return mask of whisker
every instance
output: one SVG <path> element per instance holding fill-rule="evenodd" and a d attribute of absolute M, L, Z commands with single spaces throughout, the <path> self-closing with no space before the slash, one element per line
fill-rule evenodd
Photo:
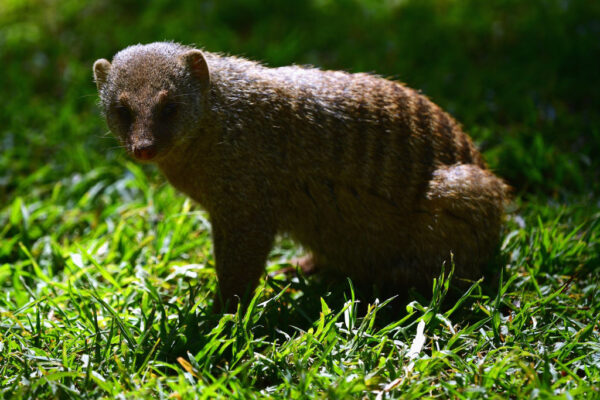
<path fill-rule="evenodd" d="M 127 151 L 126 146 L 112 146 L 114 147 L 109 147 L 108 150 L 122 149 L 126 149 Z"/>

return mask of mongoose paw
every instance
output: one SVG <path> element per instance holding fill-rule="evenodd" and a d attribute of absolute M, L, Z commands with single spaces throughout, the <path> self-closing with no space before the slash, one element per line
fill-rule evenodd
<path fill-rule="evenodd" d="M 318 265 L 315 261 L 314 256 L 310 254 L 301 257 L 295 258 L 289 261 L 290 266 L 279 269 L 274 272 L 269 274 L 271 277 L 279 275 L 292 276 L 297 276 L 299 271 L 301 271 L 302 275 L 306 277 L 311 276 L 317 273 L 320 269 Z"/>

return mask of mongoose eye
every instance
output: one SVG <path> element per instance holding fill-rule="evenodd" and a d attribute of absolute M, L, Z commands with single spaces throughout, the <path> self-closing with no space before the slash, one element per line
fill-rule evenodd
<path fill-rule="evenodd" d="M 129 126 L 133 121 L 133 116 L 131 111 L 128 106 L 120 105 L 115 108 L 115 110 L 117 115 L 119 119 L 124 125 Z"/>
<path fill-rule="evenodd" d="M 173 116 L 177 113 L 177 104 L 175 103 L 170 102 L 165 104 L 161 110 L 161 116 L 164 118 L 169 118 Z"/>

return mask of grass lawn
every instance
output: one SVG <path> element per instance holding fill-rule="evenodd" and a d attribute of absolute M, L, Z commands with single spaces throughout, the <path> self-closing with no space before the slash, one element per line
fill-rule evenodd
<path fill-rule="evenodd" d="M 600 72 L 600 5 L 584 1 L 422 1 L 382 2 L 373 0 L 305 1 L 292 6 L 276 0 L 148 2 L 8 0 L 0 4 L 0 85 L 3 97 L 0 123 L 0 398 L 423 398 L 600 398 L 600 140 Z M 515 188 L 515 199 L 508 212 L 500 253 L 485 278 L 458 293 L 451 286 L 451 267 L 433 284 L 430 298 L 414 294 L 406 302 L 384 299 L 369 302 L 356 293 L 351 282 L 327 283 L 316 277 L 286 277 L 274 274 L 302 250 L 283 236 L 270 256 L 268 271 L 247 312 L 220 316 L 211 312 L 216 284 L 210 230 L 204 211 L 170 187 L 153 167 L 132 163 L 109 135 L 97 107 L 90 67 L 96 58 L 109 57 L 126 45 L 165 39 L 200 44 L 210 50 L 240 54 L 276 65 L 311 63 L 324 68 L 379 72 L 419 88 L 464 123 L 493 169 Z"/>

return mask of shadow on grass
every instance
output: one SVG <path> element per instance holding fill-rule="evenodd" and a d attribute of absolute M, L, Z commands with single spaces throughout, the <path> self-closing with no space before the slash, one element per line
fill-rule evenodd
<path fill-rule="evenodd" d="M 506 262 L 505 257 L 497 256 L 484 272 L 487 279 L 477 282 L 464 282 L 457 285 L 452 284 L 452 270 L 448 275 L 442 274 L 433 285 L 433 290 L 428 293 L 418 292 L 414 288 L 389 299 L 378 297 L 377 289 L 363 285 L 354 285 L 349 279 L 328 275 L 305 277 L 301 275 L 283 278 L 268 278 L 249 304 L 247 310 L 240 310 L 235 314 L 221 314 L 214 312 L 212 303 L 197 308 L 196 297 L 199 288 L 190 288 L 190 296 L 182 309 L 173 306 L 178 317 L 170 319 L 166 324 L 161 321 L 159 330 L 154 332 L 161 340 L 157 356 L 158 360 L 174 363 L 195 359 L 198 370 L 229 370 L 235 366 L 236 362 L 254 351 L 262 351 L 273 343 L 286 342 L 317 329 L 317 325 L 324 315 L 337 320 L 347 309 L 351 309 L 355 327 L 364 319 L 372 319 L 373 332 L 393 326 L 411 327 L 417 320 L 424 319 L 428 322 L 452 314 L 452 320 L 460 320 L 462 324 L 480 320 L 481 316 L 474 304 L 496 298 L 500 284 L 501 271 Z M 254 384 L 272 384 L 278 372 L 260 378 L 266 382 Z M 148 344 L 156 342 L 148 339 Z"/>

